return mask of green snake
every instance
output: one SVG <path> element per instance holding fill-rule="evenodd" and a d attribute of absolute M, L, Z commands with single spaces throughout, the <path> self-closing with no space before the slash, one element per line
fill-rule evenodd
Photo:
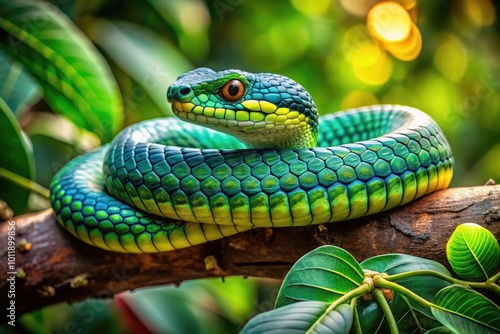
<path fill-rule="evenodd" d="M 300 226 L 342 221 L 373 214 L 399 206 L 449 185 L 454 163 L 450 147 L 440 128 L 428 115 L 411 107 L 392 105 L 380 105 L 355 109 L 319 116 L 313 100 L 301 85 L 281 75 L 265 73 L 254 74 L 238 70 L 213 71 L 204 67 L 183 74 L 168 89 L 167 98 L 176 117 L 149 120 L 127 127 L 109 144 L 72 160 L 56 174 L 51 184 L 51 203 L 59 223 L 80 240 L 106 250 L 135 253 L 169 251 L 206 242 L 258 227 Z"/>

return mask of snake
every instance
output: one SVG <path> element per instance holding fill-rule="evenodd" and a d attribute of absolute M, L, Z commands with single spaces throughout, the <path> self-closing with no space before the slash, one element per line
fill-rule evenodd
<path fill-rule="evenodd" d="M 312 97 L 300 84 L 284 76 L 271 73 L 252 73 L 234 69 L 219 71 L 199 67 L 182 75 L 167 88 L 167 99 L 175 116 L 146 120 L 126 127 L 110 142 L 93 151 L 76 157 L 57 172 L 50 185 L 50 201 L 58 223 L 77 238 L 88 244 L 110 251 L 132 253 L 146 253 L 170 251 L 204 243 L 260 227 L 302 226 L 346 221 L 399 207 L 430 193 L 448 187 L 452 179 L 454 160 L 449 143 L 437 123 L 428 115 L 413 107 L 397 105 L 376 105 L 328 113 L 320 116 Z"/>

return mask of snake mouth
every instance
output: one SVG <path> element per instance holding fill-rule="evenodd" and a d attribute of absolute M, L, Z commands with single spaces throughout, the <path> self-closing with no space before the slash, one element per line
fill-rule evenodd
<path fill-rule="evenodd" d="M 249 146 L 261 148 L 269 147 L 290 148 L 311 147 L 315 145 L 317 135 L 313 133 L 310 123 L 310 118 L 307 114 L 285 107 L 281 107 L 269 101 L 252 99 L 243 101 L 226 106 L 210 106 L 203 104 L 195 103 L 191 100 L 184 100 L 174 98 L 170 100 L 173 113 L 180 119 L 196 125 L 202 126 L 234 136 Z"/>
<path fill-rule="evenodd" d="M 173 113 L 179 118 L 190 122 L 195 123 L 209 127 L 214 127 L 222 131 L 222 128 L 229 128 L 233 132 L 249 132 L 257 130 L 286 131 L 298 127 L 305 127 L 309 120 L 307 116 L 296 111 L 291 111 L 287 108 L 278 108 L 273 104 L 274 108 L 262 109 L 262 101 L 255 108 L 255 102 L 250 104 L 243 102 L 241 110 L 236 110 L 225 108 L 219 108 L 196 105 L 190 102 L 183 102 L 171 100 L 171 105 Z"/>
<path fill-rule="evenodd" d="M 227 129 L 231 132 L 249 132 L 265 128 L 268 124 L 265 120 L 265 114 L 258 112 L 253 112 L 245 110 L 235 110 L 223 108 L 204 107 L 188 102 L 171 101 L 171 107 L 174 115 L 183 120 L 200 125 L 224 131 L 223 128 Z"/>

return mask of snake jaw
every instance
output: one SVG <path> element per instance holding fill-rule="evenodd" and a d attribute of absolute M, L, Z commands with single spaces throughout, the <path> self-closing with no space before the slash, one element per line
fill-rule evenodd
<path fill-rule="evenodd" d="M 280 75 L 263 73 L 256 74 L 235 70 L 216 72 L 206 68 L 201 68 L 189 72 L 181 77 L 168 88 L 167 98 L 171 105 L 173 113 L 180 119 L 236 136 L 251 147 L 299 148 L 314 147 L 317 139 L 318 123 L 318 116 L 316 108 L 312 99 L 302 86 L 290 79 Z M 244 87 L 245 91 L 237 101 L 227 101 L 220 93 L 220 89 L 232 80 L 238 80 Z"/>

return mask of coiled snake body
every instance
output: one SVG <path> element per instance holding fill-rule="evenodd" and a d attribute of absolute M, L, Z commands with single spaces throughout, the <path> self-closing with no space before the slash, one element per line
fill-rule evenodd
<path fill-rule="evenodd" d="M 156 119 L 136 124 L 124 129 L 112 143 L 75 159 L 61 169 L 51 182 L 51 202 L 59 223 L 78 238 L 89 244 L 108 250 L 123 252 L 155 252 L 172 250 L 206 242 L 257 227 L 299 226 L 348 220 L 394 208 L 449 185 L 452 176 L 453 160 L 450 147 L 437 124 L 428 116 L 417 109 L 401 106 L 381 105 L 340 112 L 319 117 L 311 97 L 299 84 L 285 77 L 273 74 L 254 74 L 236 70 L 217 72 L 203 68 L 184 73 L 168 90 L 167 97 L 177 118 Z"/>

